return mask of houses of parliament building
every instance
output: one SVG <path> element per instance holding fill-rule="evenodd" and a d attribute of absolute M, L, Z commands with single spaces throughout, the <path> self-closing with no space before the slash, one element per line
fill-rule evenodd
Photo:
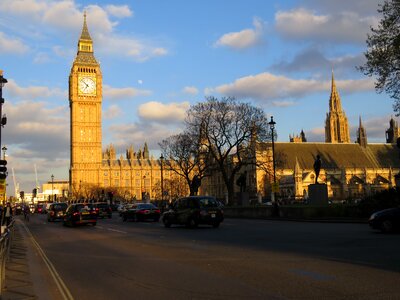
<path fill-rule="evenodd" d="M 351 143 L 347 117 L 341 106 L 341 100 L 332 74 L 331 94 L 329 101 L 329 111 L 326 116 L 325 127 L 325 142 L 308 142 L 303 131 L 297 136 L 290 136 L 290 142 L 275 142 L 276 156 L 281 158 L 276 165 L 276 177 L 279 184 L 279 193 L 281 197 L 300 199 L 307 197 L 308 185 L 314 183 L 315 179 L 313 164 L 318 154 L 321 158 L 322 163 L 319 182 L 327 184 L 329 197 L 333 199 L 357 198 L 396 185 L 395 176 L 400 170 L 399 150 L 395 144 L 400 134 L 398 123 L 391 118 L 386 135 L 387 143 L 377 144 L 368 144 L 366 132 L 360 116 L 356 142 Z M 139 200 L 160 198 L 156 191 L 161 181 L 162 160 L 150 156 L 147 145 L 137 151 L 130 147 L 125 154 L 118 157 L 112 144 L 103 151 L 102 144 L 102 75 L 100 66 L 94 55 L 93 44 L 87 25 L 85 14 L 81 36 L 78 42 L 78 50 L 70 71 L 69 80 L 70 128 L 70 192 L 74 195 L 88 187 L 114 188 L 125 191 L 127 198 L 135 198 Z M 271 172 L 255 166 L 247 170 L 246 184 L 250 197 L 267 198 L 271 192 Z M 220 176 L 217 172 L 203 181 L 200 190 L 200 194 L 212 195 L 224 200 L 227 191 Z M 265 143 L 256 143 L 254 150 L 258 161 L 271 161 L 271 147 Z M 172 171 L 163 169 L 163 180 L 174 180 Z"/>

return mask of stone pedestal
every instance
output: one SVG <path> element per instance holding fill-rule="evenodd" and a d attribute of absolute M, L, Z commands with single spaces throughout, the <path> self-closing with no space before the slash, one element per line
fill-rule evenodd
<path fill-rule="evenodd" d="M 238 205 L 243 206 L 248 206 L 249 204 L 249 196 L 248 192 L 240 192 L 237 194 L 238 204 Z"/>
<path fill-rule="evenodd" d="M 319 205 L 323 206 L 328 205 L 328 194 L 327 185 L 325 184 L 312 184 L 308 186 L 309 202 L 309 204 L 314 205 Z"/>

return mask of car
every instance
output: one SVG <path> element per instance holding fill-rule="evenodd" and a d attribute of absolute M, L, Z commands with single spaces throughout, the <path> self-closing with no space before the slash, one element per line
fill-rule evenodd
<path fill-rule="evenodd" d="M 112 209 L 110 205 L 108 203 L 104 202 L 97 202 L 99 203 L 94 203 L 94 207 L 98 212 L 98 217 L 105 218 L 105 217 L 112 218 Z"/>
<path fill-rule="evenodd" d="M 380 230 L 383 232 L 387 232 L 400 231 L 400 207 L 395 207 L 397 208 L 392 208 L 381 210 L 376 212 L 371 215 L 368 222 L 371 228 Z"/>
<path fill-rule="evenodd" d="M 155 222 L 158 222 L 160 218 L 161 213 L 159 208 L 154 205 L 150 203 L 137 203 L 139 204 L 134 204 L 129 207 L 125 210 L 121 212 L 121 216 L 124 222 L 130 219 L 134 221 L 140 221 L 151 220 Z"/>
<path fill-rule="evenodd" d="M 50 222 L 58 220 L 63 220 L 65 215 L 65 213 L 68 207 L 67 203 L 61 202 L 63 203 L 52 203 L 48 206 L 47 211 L 47 221 Z"/>
<path fill-rule="evenodd" d="M 162 216 L 162 220 L 165 227 L 170 227 L 174 224 L 185 225 L 188 227 L 194 228 L 201 224 L 211 225 L 215 228 L 219 227 L 220 223 L 223 222 L 224 218 L 223 210 L 218 201 L 214 197 L 208 196 L 189 196 L 177 200 L 168 211 L 164 212 Z"/>
<path fill-rule="evenodd" d="M 69 226 L 73 227 L 79 225 L 90 224 L 94 226 L 97 224 L 97 220 L 98 214 L 93 204 L 79 203 L 70 204 L 67 209 L 64 217 L 63 224 L 65 226 Z"/>
<path fill-rule="evenodd" d="M 35 213 L 39 213 L 40 214 L 44 213 L 44 205 L 42 204 L 37 204 L 35 209 Z"/>
<path fill-rule="evenodd" d="M 127 210 L 133 207 L 136 204 L 129 203 L 131 204 L 125 204 L 121 206 L 120 204 L 120 207 L 118 209 L 119 215 L 122 216 L 122 213 Z"/>

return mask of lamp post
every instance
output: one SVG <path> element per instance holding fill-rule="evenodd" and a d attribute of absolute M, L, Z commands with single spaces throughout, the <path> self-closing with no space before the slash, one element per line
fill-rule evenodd
<path fill-rule="evenodd" d="M 2 96 L 2 90 L 5 84 L 6 83 L 8 82 L 6 78 L 3 77 L 3 72 L 4 71 L 0 70 L 0 117 L 2 120 L 2 106 L 4 102 L 4 98 Z M 0 125 L 0 148 L 1 146 L 1 130 L 4 124 L 2 122 Z"/>
<path fill-rule="evenodd" d="M 162 153 L 160 157 L 161 171 L 161 203 L 163 204 L 164 193 L 163 178 L 163 164 L 164 158 Z"/>
<path fill-rule="evenodd" d="M 5 146 L 2 147 L 3 155 L 3 160 L 6 160 L 6 151 L 9 149 Z"/>
<path fill-rule="evenodd" d="M 273 120 L 273 116 L 271 116 L 271 121 L 268 123 L 270 126 L 272 138 L 272 150 L 273 168 L 273 183 L 274 183 L 273 187 L 273 191 L 271 195 L 272 195 L 273 199 L 271 199 L 275 206 L 276 201 L 275 198 L 276 181 L 276 177 L 275 160 L 274 141 L 274 131 L 276 122 Z"/>
<path fill-rule="evenodd" d="M 54 187 L 54 176 L 52 173 L 51 177 L 52 181 L 52 195 L 51 200 L 54 201 L 54 197 L 53 193 Z"/>

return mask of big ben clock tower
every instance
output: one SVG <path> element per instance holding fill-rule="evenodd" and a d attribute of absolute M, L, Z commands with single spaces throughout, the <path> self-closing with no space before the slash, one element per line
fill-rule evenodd
<path fill-rule="evenodd" d="M 70 191 L 75 192 L 88 185 L 100 185 L 99 178 L 102 160 L 102 140 L 101 123 L 102 89 L 102 77 L 99 63 L 96 60 L 93 53 L 93 43 L 88 30 L 86 20 L 86 14 L 85 12 L 82 32 L 78 44 L 78 49 L 77 54 L 71 68 L 69 79 L 70 130 Z"/>

